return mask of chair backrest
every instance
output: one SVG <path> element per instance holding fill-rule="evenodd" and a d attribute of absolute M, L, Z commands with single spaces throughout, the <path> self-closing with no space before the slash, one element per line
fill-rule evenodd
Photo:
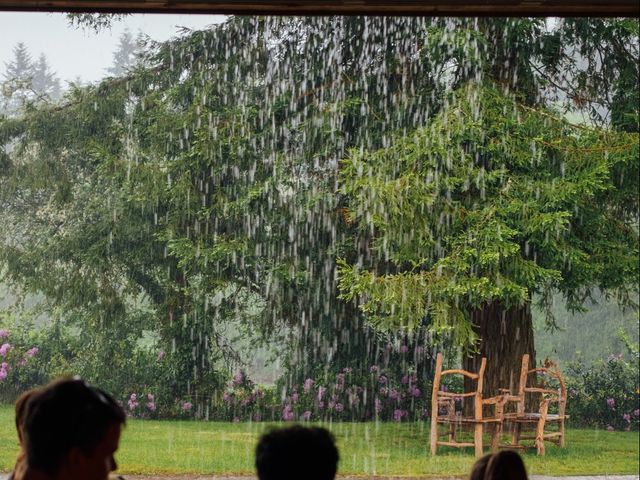
<path fill-rule="evenodd" d="M 432 392 L 432 415 L 437 415 L 438 411 L 438 402 L 442 399 L 451 399 L 469 397 L 474 397 L 474 419 L 482 420 L 482 397 L 484 374 L 486 363 L 486 358 L 481 358 L 480 367 L 477 373 L 459 369 L 442 370 L 443 358 L 442 353 L 437 353 L 436 366 Z M 465 376 L 476 381 L 476 389 L 473 391 L 460 393 L 454 392 L 446 392 L 440 390 L 441 382 L 443 376 L 456 374 Z"/>
<path fill-rule="evenodd" d="M 525 413 L 525 397 L 527 393 L 531 393 L 543 395 L 547 394 L 551 396 L 550 400 L 558 403 L 558 415 L 565 416 L 567 397 L 567 390 L 564 380 L 557 364 L 551 364 L 548 366 L 529 369 L 529 354 L 524 354 L 522 360 L 518 394 L 517 395 L 517 413 L 521 414 Z M 554 379 L 558 382 L 558 389 L 540 387 L 536 386 L 538 373 Z M 532 373 L 535 379 L 534 386 L 527 386 L 528 380 Z"/>

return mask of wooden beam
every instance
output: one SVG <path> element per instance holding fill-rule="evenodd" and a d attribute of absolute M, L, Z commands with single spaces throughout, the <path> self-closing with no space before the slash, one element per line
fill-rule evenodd
<path fill-rule="evenodd" d="M 126 12 L 137 13 L 196 13 L 260 15 L 265 14 L 288 15 L 322 15 L 345 14 L 404 15 L 454 16 L 640 16 L 640 2 L 636 0 L 435 0 L 293 0 L 286 1 L 264 0 L 58 0 L 0 0 L 0 10 L 27 11 L 103 12 L 120 13 Z"/>

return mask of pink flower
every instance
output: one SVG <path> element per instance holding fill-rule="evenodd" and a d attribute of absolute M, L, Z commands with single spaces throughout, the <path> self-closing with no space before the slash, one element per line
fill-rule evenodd
<path fill-rule="evenodd" d="M 393 414 L 394 421 L 399 422 L 400 422 L 403 417 L 404 415 L 405 417 L 406 412 L 402 410 L 396 409 Z"/>
<path fill-rule="evenodd" d="M 191 410 L 193 406 L 191 402 L 183 402 L 182 407 L 181 405 L 182 410 L 186 412 Z"/>
<path fill-rule="evenodd" d="M 10 332 L 8 330 L 4 329 L 0 329 L 0 338 L 7 338 L 10 334 Z"/>
<path fill-rule="evenodd" d="M 344 407 L 342 403 L 337 403 L 336 402 L 335 407 L 336 412 L 342 412 L 344 409 Z"/>
<path fill-rule="evenodd" d="M 391 389 L 389 393 L 389 398 L 393 400 L 400 398 L 400 395 L 398 391 L 394 389 Z"/>
<path fill-rule="evenodd" d="M 610 409 L 614 409 L 615 407 L 615 399 L 611 397 L 608 397 L 606 401 L 607 405 Z"/>
<path fill-rule="evenodd" d="M 625 422 L 630 422 L 631 420 L 631 415 L 627 413 L 623 415 L 623 420 L 627 421 Z"/>
<path fill-rule="evenodd" d="M 633 413 L 636 417 L 640 416 L 640 409 L 635 409 Z"/>
<path fill-rule="evenodd" d="M 38 347 L 34 347 L 28 350 L 27 349 L 26 355 L 27 357 L 32 358 L 39 352 L 39 348 Z"/>
<path fill-rule="evenodd" d="M 372 365 L 370 368 L 370 372 L 373 373 L 375 373 L 379 371 L 379 367 L 376 365 Z"/>
<path fill-rule="evenodd" d="M 321 385 L 318 389 L 318 393 L 317 396 L 318 400 L 321 400 L 326 392 L 326 388 L 322 386 Z"/>
<path fill-rule="evenodd" d="M 162 361 L 165 356 L 165 352 L 162 350 L 160 350 L 157 355 L 157 359 L 158 361 Z"/>
<path fill-rule="evenodd" d="M 607 431 L 614 431 L 614 427 L 610 425 L 607 426 Z"/>
<path fill-rule="evenodd" d="M 156 405 L 153 401 L 149 401 L 146 406 L 150 411 L 155 412 L 156 410 Z"/>
<path fill-rule="evenodd" d="M 307 378 L 304 383 L 303 386 L 304 393 L 307 394 L 309 393 L 314 384 L 315 383 L 313 379 L 309 378 Z"/>
<path fill-rule="evenodd" d="M 292 421 L 294 418 L 294 414 L 291 406 L 290 405 L 286 405 L 282 412 L 282 419 L 285 421 Z"/>
<path fill-rule="evenodd" d="M 309 421 L 311 417 L 312 413 L 313 412 L 306 410 L 308 411 L 303 412 L 302 417 L 303 420 L 305 421 Z"/>
<path fill-rule="evenodd" d="M 0 369 L 0 381 L 3 381 L 8 375 L 8 374 L 7 370 L 3 369 Z"/>
<path fill-rule="evenodd" d="M 241 385 L 244 379 L 244 375 L 242 371 L 239 371 L 234 375 L 233 380 L 233 384 L 234 386 L 238 386 Z"/>
<path fill-rule="evenodd" d="M 386 384 L 388 380 L 386 376 L 382 375 L 381 375 L 378 380 L 380 384 L 384 385 L 385 384 Z"/>
<path fill-rule="evenodd" d="M 154 400 L 154 395 L 150 393 L 148 393 L 147 396 L 148 401 L 153 402 Z"/>
<path fill-rule="evenodd" d="M 419 397 L 421 394 L 420 388 L 414 387 L 411 392 L 411 395 L 414 397 Z"/>
<path fill-rule="evenodd" d="M 293 403 L 297 403 L 297 402 L 299 398 L 299 397 L 298 393 L 293 393 L 291 397 L 291 399 Z"/>
<path fill-rule="evenodd" d="M 5 343 L 0 346 L 0 356 L 5 357 L 7 357 L 6 356 L 11 348 L 12 348 L 10 344 L 9 343 Z"/>

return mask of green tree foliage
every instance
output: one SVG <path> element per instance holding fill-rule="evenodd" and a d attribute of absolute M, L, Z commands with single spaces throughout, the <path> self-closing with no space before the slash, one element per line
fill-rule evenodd
<path fill-rule="evenodd" d="M 528 303 L 535 292 L 545 302 L 556 289 L 563 292 L 570 308 L 579 309 L 590 290 L 597 287 L 618 292 L 626 300 L 637 275 L 637 243 L 638 135 L 573 126 L 548 111 L 530 109 L 492 87 L 471 84 L 454 95 L 449 106 L 426 127 L 398 140 L 392 146 L 371 153 L 355 151 L 343 162 L 341 190 L 349 199 L 349 217 L 363 235 L 372 239 L 373 260 L 370 265 L 343 264 L 341 285 L 347 299 L 359 298 L 361 307 L 373 321 L 386 327 L 417 327 L 427 311 L 434 328 L 455 329 L 459 341 L 473 342 L 468 313 L 486 303 L 497 302 L 510 306 Z"/>

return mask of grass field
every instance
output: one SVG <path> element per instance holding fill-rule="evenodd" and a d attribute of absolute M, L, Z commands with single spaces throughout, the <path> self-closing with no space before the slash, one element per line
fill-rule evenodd
<path fill-rule="evenodd" d="M 201 422 L 191 421 L 152 421 L 130 420 L 122 436 L 121 447 L 116 457 L 120 467 L 118 472 L 133 474 L 172 473 L 246 474 L 253 472 L 253 451 L 258 435 L 274 424 Z M 472 450 L 444 450 L 439 456 L 431 457 L 428 452 L 428 424 L 354 423 L 323 424 L 336 435 L 341 455 L 339 472 L 343 474 L 438 476 L 463 475 L 468 472 L 474 460 Z M 530 473 L 550 475 L 605 474 L 638 474 L 639 464 L 638 432 L 611 432 L 590 429 L 586 430 L 570 429 L 567 435 L 567 448 L 562 449 L 549 445 L 546 457 L 537 457 L 534 452 L 526 454 L 525 462 Z M 17 451 L 12 406 L 0 406 L 0 471 L 11 470 Z"/>

